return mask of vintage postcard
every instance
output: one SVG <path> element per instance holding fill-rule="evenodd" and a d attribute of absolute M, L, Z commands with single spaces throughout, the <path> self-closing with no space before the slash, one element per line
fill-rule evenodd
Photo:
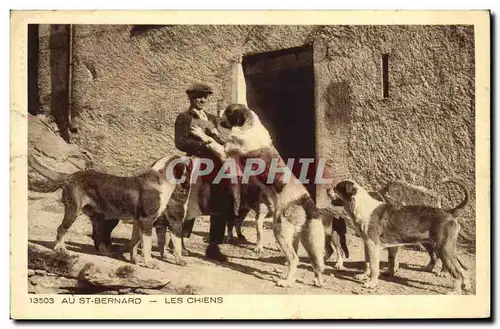
<path fill-rule="evenodd" d="M 479 11 L 11 11 L 11 318 L 16 319 L 354 319 L 487 318 L 491 316 L 490 145 L 490 12 Z"/>

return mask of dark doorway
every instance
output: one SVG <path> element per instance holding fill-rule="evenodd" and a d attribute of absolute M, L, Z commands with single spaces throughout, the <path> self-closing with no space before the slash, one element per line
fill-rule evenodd
<path fill-rule="evenodd" d="M 257 112 L 264 124 L 269 129 L 276 147 L 285 161 L 291 158 L 295 159 L 293 170 L 294 174 L 299 178 L 301 166 L 298 162 L 300 158 L 310 158 L 315 159 L 315 121 L 313 56 L 312 47 L 306 46 L 245 56 L 242 63 L 247 87 L 247 101 L 250 108 Z M 314 165 L 310 165 L 308 176 L 310 183 L 306 185 L 313 198 L 315 198 L 314 174 L 315 170 Z"/>
<path fill-rule="evenodd" d="M 40 106 L 38 90 L 38 62 L 39 40 L 39 26 L 36 24 L 28 24 L 28 39 L 27 37 L 28 45 L 28 112 L 33 115 L 38 114 Z"/>

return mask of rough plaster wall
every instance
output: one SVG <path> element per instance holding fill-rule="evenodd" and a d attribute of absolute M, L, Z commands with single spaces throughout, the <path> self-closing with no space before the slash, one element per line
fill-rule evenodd
<path fill-rule="evenodd" d="M 378 27 L 374 26 L 325 27 L 318 36 L 327 45 L 326 58 L 318 64 L 318 93 L 322 99 L 319 113 L 324 119 L 322 138 L 326 154 L 342 171 L 336 175 L 353 178 L 369 189 L 378 189 L 394 179 L 429 188 L 444 194 L 442 207 L 455 207 L 464 197 L 453 185 L 437 186 L 438 181 L 446 177 L 457 176 L 466 179 L 472 191 L 472 200 L 463 219 L 474 219 L 475 154 L 474 145 L 474 36 L 472 27 L 412 26 Z M 336 108 L 328 105 L 326 99 L 335 97 L 335 92 L 329 96 L 329 92 L 343 84 L 349 89 L 349 106 Z M 389 72 L 390 98 L 382 99 L 382 88 L 381 57 L 383 53 L 389 53 Z M 468 230 L 473 228 L 473 224 L 466 224 Z M 337 120 L 338 114 L 347 116 Z M 347 120 L 348 125 L 341 124 Z"/>
<path fill-rule="evenodd" d="M 272 28 L 265 26 L 170 26 L 149 30 L 133 37 L 130 33 L 131 26 L 120 26 L 76 25 L 74 29 L 74 107 L 79 113 L 77 120 L 81 131 L 73 137 L 76 143 L 93 153 L 97 168 L 119 174 L 130 174 L 144 169 L 159 157 L 175 152 L 173 137 L 174 120 L 178 113 L 187 109 L 188 101 L 184 91 L 189 83 L 204 81 L 211 84 L 216 92 L 210 103 L 211 111 L 224 107 L 231 101 L 231 65 L 244 53 L 260 52 L 296 46 L 304 43 L 313 28 L 309 26 L 302 27 L 286 26 Z"/>

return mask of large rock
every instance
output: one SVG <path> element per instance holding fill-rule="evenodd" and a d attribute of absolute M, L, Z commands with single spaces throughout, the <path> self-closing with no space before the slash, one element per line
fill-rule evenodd
<path fill-rule="evenodd" d="M 44 165 L 53 170 L 66 173 L 72 173 L 76 171 L 88 168 L 92 165 L 92 161 L 90 155 L 76 145 L 67 143 L 55 132 L 49 119 L 44 116 L 38 116 L 28 115 L 28 154 L 33 155 Z M 30 183 L 44 182 L 45 178 L 40 175 L 29 167 L 28 176 Z M 30 191 L 30 197 L 34 196 Z"/>

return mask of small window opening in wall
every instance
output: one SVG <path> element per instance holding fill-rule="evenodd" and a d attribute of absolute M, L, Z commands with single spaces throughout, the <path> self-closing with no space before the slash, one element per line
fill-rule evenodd
<path fill-rule="evenodd" d="M 382 54 L 382 78 L 383 94 L 383 98 L 388 98 L 389 96 L 389 54 Z"/>

